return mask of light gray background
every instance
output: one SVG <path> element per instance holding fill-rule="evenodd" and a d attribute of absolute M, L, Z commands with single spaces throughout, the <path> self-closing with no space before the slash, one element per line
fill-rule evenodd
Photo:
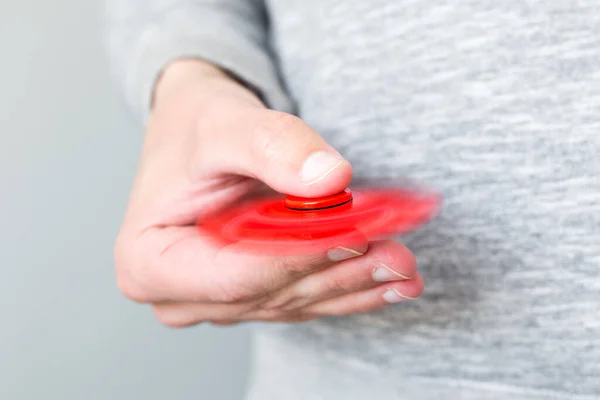
<path fill-rule="evenodd" d="M 0 5 L 0 244 L 0 375 L 0 400 L 185 399 L 240 399 L 245 387 L 248 341 L 246 328 L 221 328 L 201 327 L 184 330 L 167 329 L 156 323 L 149 309 L 125 300 L 114 285 L 112 247 L 125 207 L 130 185 L 134 175 L 143 132 L 125 108 L 109 76 L 102 37 L 103 0 L 1 0 Z"/>

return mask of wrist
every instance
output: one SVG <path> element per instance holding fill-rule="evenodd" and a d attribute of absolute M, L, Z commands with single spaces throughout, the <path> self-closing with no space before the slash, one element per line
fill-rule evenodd
<path fill-rule="evenodd" d="M 152 97 L 152 109 L 160 103 L 170 98 L 190 95 L 201 101 L 214 101 L 219 98 L 242 103 L 248 106 L 265 107 L 256 93 L 222 69 L 215 65 L 205 61 L 193 59 L 182 59 L 169 64 L 163 71 L 157 80 Z"/>

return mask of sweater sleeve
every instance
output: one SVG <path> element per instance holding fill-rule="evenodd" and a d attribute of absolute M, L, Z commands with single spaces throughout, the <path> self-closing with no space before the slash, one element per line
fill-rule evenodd
<path fill-rule="evenodd" d="M 145 120 L 149 111 L 154 84 L 165 66 L 177 58 L 200 58 L 218 65 L 246 84 L 258 91 L 268 107 L 282 111 L 290 111 L 291 105 L 279 77 L 275 62 L 269 49 L 267 16 L 262 0 L 107 0 L 107 27 L 108 51 L 111 69 L 124 92 L 125 98 L 135 113 Z"/>

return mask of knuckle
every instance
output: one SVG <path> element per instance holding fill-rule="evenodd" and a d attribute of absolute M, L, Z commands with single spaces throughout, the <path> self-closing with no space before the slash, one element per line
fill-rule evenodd
<path fill-rule="evenodd" d="M 302 143 L 302 141 L 297 140 L 299 136 L 305 134 L 304 124 L 302 120 L 295 116 L 283 113 L 275 112 L 258 127 L 258 131 L 253 135 L 252 150 L 259 159 L 278 160 L 283 156 L 282 150 L 291 143 Z"/>
<path fill-rule="evenodd" d="M 342 293 L 348 293 L 350 290 L 349 286 L 345 280 L 341 278 L 333 277 L 329 283 L 327 289 L 328 292 L 333 294 Z"/>
<path fill-rule="evenodd" d="M 274 133 L 269 131 L 264 131 L 259 134 L 253 136 L 252 141 L 251 150 L 255 158 L 260 160 L 265 159 L 271 159 L 274 157 L 280 157 L 280 149 L 282 145 L 281 137 Z"/>
<path fill-rule="evenodd" d="M 272 111 L 268 120 L 268 123 L 272 131 L 282 134 L 289 134 L 303 127 L 304 123 L 301 118 L 291 114 L 276 111 Z"/>
<path fill-rule="evenodd" d="M 327 290 L 331 293 L 346 293 L 354 291 L 356 289 L 352 283 L 347 277 L 339 275 L 333 275 L 328 282 Z"/>

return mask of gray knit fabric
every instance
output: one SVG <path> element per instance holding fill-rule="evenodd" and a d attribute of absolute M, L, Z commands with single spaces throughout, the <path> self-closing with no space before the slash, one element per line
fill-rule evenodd
<path fill-rule="evenodd" d="M 424 297 L 369 314 L 326 319 L 299 325 L 257 326 L 254 370 L 249 392 L 249 400 L 344 399 L 455 400 L 600 399 L 600 3 L 596 0 L 469 0 L 452 2 L 447 0 L 271 0 L 115 0 L 109 4 L 110 53 L 115 71 L 134 110 L 145 117 L 151 84 L 163 65 L 175 57 L 193 55 L 214 61 L 261 90 L 270 107 L 297 113 L 353 163 L 356 176 L 410 177 L 441 189 L 446 201 L 441 215 L 424 229 L 400 239 L 416 253 L 426 285 Z"/>

